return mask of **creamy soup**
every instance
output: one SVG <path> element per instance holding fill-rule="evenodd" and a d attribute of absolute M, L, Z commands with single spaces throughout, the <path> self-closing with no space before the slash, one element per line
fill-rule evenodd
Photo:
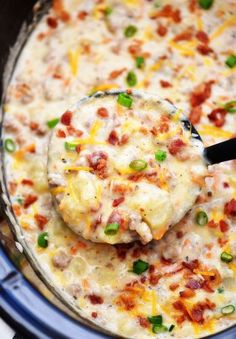
<path fill-rule="evenodd" d="M 47 175 L 47 164 L 48 142 L 53 129 L 59 129 L 58 120 L 69 107 L 87 94 L 110 89 L 129 88 L 141 90 L 172 101 L 185 112 L 201 134 L 205 146 L 233 137 L 235 133 L 236 120 L 234 103 L 236 94 L 235 75 L 236 4 L 234 0 L 220 1 L 191 1 L 177 0 L 173 1 L 121 0 L 100 1 L 54 0 L 52 7 L 37 26 L 22 52 L 9 87 L 5 107 L 4 131 L 5 167 L 8 188 L 14 212 L 26 241 L 46 280 L 50 281 L 77 313 L 101 327 L 118 335 L 131 338 L 195 338 L 215 333 L 236 323 L 236 295 L 235 291 L 236 273 L 236 223 L 236 178 L 234 161 L 209 167 L 205 181 L 198 183 L 202 188 L 196 203 L 190 212 L 160 240 L 153 240 L 144 246 L 140 241 L 113 245 L 95 243 L 81 238 L 63 222 L 64 212 L 58 213 L 54 207 L 55 191 L 58 187 L 49 187 Z M 65 174 L 63 166 L 62 179 L 82 180 L 93 172 L 88 171 Z M 128 143 L 130 147 L 137 142 L 133 136 L 135 125 L 127 123 L 125 132 L 132 142 Z M 70 222 L 74 212 L 84 208 L 84 202 L 75 209 L 69 201 L 70 214 L 67 223 L 77 227 L 77 223 Z M 154 165 L 164 169 L 166 161 L 182 161 L 168 154 L 166 160 L 159 164 L 153 156 Z M 99 147 L 88 145 L 82 152 L 95 152 Z M 134 230 L 136 239 L 147 241 L 145 231 L 144 237 Z M 184 196 L 186 188 L 183 184 L 179 191 L 179 197 Z M 62 147 L 69 137 L 66 133 L 66 140 L 58 140 L 58 147 Z M 164 152 L 171 141 L 171 136 L 164 141 Z M 86 137 L 92 129 L 88 126 L 83 130 Z M 150 185 L 143 178 L 137 185 Z M 138 134 L 140 142 L 149 138 Z M 159 192 L 160 187 L 152 184 L 152 189 Z M 121 165 L 118 156 L 115 161 L 116 167 Z M 65 198 L 62 191 L 58 204 Z M 179 213 L 180 209 L 174 208 L 172 213 Z M 149 161 L 141 153 L 141 160 Z M 167 203 L 161 212 L 170 207 Z M 105 122 L 103 117 L 99 117 L 98 121 Z M 153 224 L 160 219 L 153 217 Z M 89 114 L 81 119 L 89 119 Z M 159 151 L 153 148 L 152 153 Z M 196 197 L 195 192 L 190 200 Z"/>

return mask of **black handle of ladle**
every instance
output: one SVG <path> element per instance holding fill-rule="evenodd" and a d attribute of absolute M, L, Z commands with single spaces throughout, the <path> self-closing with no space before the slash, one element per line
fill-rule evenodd
<path fill-rule="evenodd" d="M 204 155 L 208 164 L 217 164 L 226 161 L 236 159 L 236 138 L 235 138 L 213 145 L 204 149 Z"/>

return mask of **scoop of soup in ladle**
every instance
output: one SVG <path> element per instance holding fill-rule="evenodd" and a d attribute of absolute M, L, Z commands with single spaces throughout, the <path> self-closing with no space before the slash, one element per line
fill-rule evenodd
<path fill-rule="evenodd" d="M 51 192 L 55 199 L 57 210 L 65 222 L 73 231 L 86 239 L 96 242 L 113 243 L 127 243 L 138 239 L 144 244 L 149 242 L 153 239 L 159 240 L 173 224 L 177 224 L 191 208 L 200 192 L 207 172 L 207 164 L 205 155 L 217 157 L 217 149 L 213 148 L 205 149 L 197 132 L 182 113 L 176 107 L 166 100 L 159 100 L 154 96 L 135 91 L 131 92 L 111 91 L 105 93 L 101 92 L 87 98 L 82 99 L 75 107 L 65 112 L 53 132 L 50 140 L 48 156 L 48 176 Z M 218 160 L 212 162 L 218 162 L 229 159 Z"/>

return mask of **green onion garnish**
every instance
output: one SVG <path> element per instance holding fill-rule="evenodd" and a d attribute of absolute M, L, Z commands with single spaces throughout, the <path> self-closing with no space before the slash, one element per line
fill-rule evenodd
<path fill-rule="evenodd" d="M 65 142 L 64 145 L 66 150 L 69 151 L 75 151 L 77 146 L 77 144 L 69 142 Z"/>
<path fill-rule="evenodd" d="M 40 233 L 38 237 L 38 246 L 42 248 L 46 248 L 48 245 L 48 232 L 42 232 L 44 233 Z"/>
<path fill-rule="evenodd" d="M 23 203 L 23 198 L 21 197 L 17 197 L 16 200 L 21 206 Z"/>
<path fill-rule="evenodd" d="M 208 218 L 207 214 L 203 211 L 200 211 L 196 214 L 195 219 L 196 223 L 201 226 L 205 226 L 208 222 Z"/>
<path fill-rule="evenodd" d="M 134 160 L 130 162 L 129 167 L 134 170 L 137 171 L 141 171 L 147 168 L 147 162 L 143 160 L 139 159 L 138 160 Z"/>
<path fill-rule="evenodd" d="M 134 26 L 134 25 L 130 25 L 126 27 L 124 31 L 124 33 L 125 37 L 129 38 L 134 36 L 135 35 L 137 31 L 137 27 Z"/>
<path fill-rule="evenodd" d="M 148 271 L 149 265 L 148 263 L 144 261 L 139 259 L 140 260 L 135 261 L 133 264 L 133 272 L 139 275 L 146 271 L 147 269 Z"/>
<path fill-rule="evenodd" d="M 145 62 L 145 61 L 144 57 L 140 56 L 139 56 L 137 57 L 136 58 L 136 67 L 140 69 L 144 66 Z"/>
<path fill-rule="evenodd" d="M 167 156 L 167 152 L 162 150 L 158 150 L 155 154 L 155 159 L 160 162 L 161 162 L 165 160 Z"/>
<path fill-rule="evenodd" d="M 47 122 L 47 126 L 52 129 L 53 128 L 57 125 L 60 119 L 58 118 L 54 118 L 56 119 L 53 119 Z"/>
<path fill-rule="evenodd" d="M 132 105 L 133 100 L 132 97 L 125 93 L 120 93 L 118 96 L 117 101 L 119 104 L 125 107 L 130 108 Z"/>
<path fill-rule="evenodd" d="M 113 11 L 111 7 L 106 7 L 104 10 L 104 14 L 106 17 L 110 15 L 112 12 Z"/>
<path fill-rule="evenodd" d="M 228 102 L 224 105 L 224 109 L 230 113 L 236 113 L 236 100 Z"/>
<path fill-rule="evenodd" d="M 7 152 L 11 153 L 15 152 L 16 148 L 16 145 L 12 139 L 8 138 L 9 139 L 5 139 L 4 143 L 4 147 Z"/>
<path fill-rule="evenodd" d="M 147 317 L 148 320 L 151 324 L 162 325 L 163 321 L 163 319 L 162 315 L 158 315 L 156 316 L 151 316 Z"/>
<path fill-rule="evenodd" d="M 214 0 L 198 0 L 199 6 L 204 9 L 210 9 L 212 7 Z"/>
<path fill-rule="evenodd" d="M 168 329 L 166 326 L 162 325 L 155 324 L 154 326 L 153 324 L 152 331 L 152 332 L 156 334 L 159 333 L 165 332 L 169 330 Z"/>
<path fill-rule="evenodd" d="M 106 235 L 113 235 L 117 234 L 117 233 L 119 229 L 119 224 L 117 223 L 110 223 L 109 225 L 108 223 L 105 229 L 104 232 Z"/>
<path fill-rule="evenodd" d="M 219 294 L 225 293 L 224 292 L 224 288 L 223 287 L 219 287 L 217 290 Z"/>
<path fill-rule="evenodd" d="M 222 262 L 228 263 L 232 261 L 233 259 L 233 257 L 230 253 L 226 252 L 222 252 L 220 257 Z"/>
<path fill-rule="evenodd" d="M 133 71 L 130 71 L 127 75 L 126 79 L 128 86 L 132 87 L 136 85 L 137 83 L 137 77 Z"/>
<path fill-rule="evenodd" d="M 234 68 L 236 65 L 236 55 L 232 55 L 228 56 L 225 62 L 226 65 L 230 68 Z"/>
<path fill-rule="evenodd" d="M 172 332 L 173 328 L 174 330 L 175 325 L 172 324 L 169 328 L 169 330 L 167 331 Z"/>
<path fill-rule="evenodd" d="M 224 315 L 229 315 L 235 312 L 235 306 L 230 304 L 231 305 L 224 306 L 226 307 L 221 308 L 221 313 Z"/>

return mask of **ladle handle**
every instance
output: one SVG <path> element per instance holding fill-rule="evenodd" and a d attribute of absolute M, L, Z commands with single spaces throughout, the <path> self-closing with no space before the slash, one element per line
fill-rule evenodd
<path fill-rule="evenodd" d="M 226 161 L 236 159 L 236 138 L 232 139 L 230 139 L 226 141 L 213 145 L 209 147 L 205 148 L 204 153 L 205 158 L 208 164 L 217 164 Z"/>

